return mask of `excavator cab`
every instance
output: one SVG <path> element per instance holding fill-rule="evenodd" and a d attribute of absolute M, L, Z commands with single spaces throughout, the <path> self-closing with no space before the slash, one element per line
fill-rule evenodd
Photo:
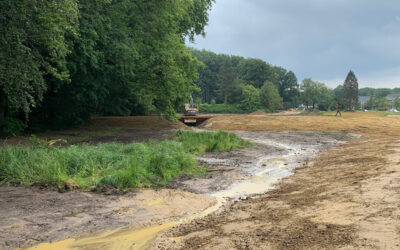
<path fill-rule="evenodd" d="M 192 104 L 185 104 L 184 115 L 187 116 L 197 116 L 198 114 L 199 113 L 197 108 Z"/>
<path fill-rule="evenodd" d="M 184 115 L 185 116 L 197 116 L 199 113 L 198 109 L 195 106 L 193 102 L 193 98 L 191 98 L 191 100 L 189 104 L 185 104 Z"/>

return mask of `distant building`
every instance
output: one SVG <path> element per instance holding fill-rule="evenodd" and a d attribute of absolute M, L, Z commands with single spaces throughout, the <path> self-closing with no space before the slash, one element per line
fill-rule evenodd
<path fill-rule="evenodd" d="M 388 99 L 389 103 L 393 103 L 394 99 L 399 98 L 400 98 L 400 94 L 389 94 L 386 98 Z"/>

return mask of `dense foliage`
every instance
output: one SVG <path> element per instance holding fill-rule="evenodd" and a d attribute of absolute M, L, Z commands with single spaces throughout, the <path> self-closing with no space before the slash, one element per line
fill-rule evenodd
<path fill-rule="evenodd" d="M 170 180 L 184 174 L 193 174 L 204 173 L 204 168 L 199 167 L 193 154 L 202 154 L 208 151 L 228 151 L 235 148 L 249 146 L 249 143 L 233 134 L 225 132 L 207 132 L 177 131 L 174 141 L 163 141 L 159 143 L 150 142 L 146 143 L 135 143 L 126 145 L 114 143 L 102 144 L 91 146 L 87 145 L 63 147 L 50 147 L 38 144 L 31 147 L 0 147 L 0 184 L 19 184 L 26 185 L 39 184 L 57 188 L 69 188 L 73 187 L 85 189 L 91 187 L 102 185 L 107 185 L 122 189 L 138 187 L 146 187 L 156 185 L 164 185 Z"/>
<path fill-rule="evenodd" d="M 233 104 L 242 104 L 244 113 L 254 109 L 254 106 L 245 107 L 245 103 L 249 102 L 249 93 L 255 93 L 254 89 L 250 90 L 249 85 L 260 91 L 266 82 L 272 83 L 278 91 L 279 98 L 282 98 L 284 105 L 266 107 L 269 102 L 264 102 L 264 107 L 270 110 L 275 110 L 279 108 L 290 108 L 295 107 L 299 104 L 299 88 L 296 76 L 292 71 L 288 71 L 280 67 L 273 66 L 260 59 L 246 58 L 221 54 L 217 54 L 205 50 L 201 50 L 192 49 L 192 54 L 200 60 L 203 64 L 199 69 L 199 77 L 197 84 L 201 91 L 195 95 L 196 99 L 202 103 Z M 253 101 L 260 98 L 252 98 Z M 257 106 L 260 107 L 260 101 Z"/>
<path fill-rule="evenodd" d="M 23 127 L 29 125 L 32 129 L 44 127 L 58 128 L 83 122 L 93 114 L 110 115 L 144 114 L 154 112 L 165 114 L 168 118 L 172 118 L 180 105 L 185 102 L 197 87 L 193 84 L 197 77 L 198 62 L 185 46 L 185 38 L 193 40 L 194 35 L 204 35 L 204 27 L 208 21 L 208 12 L 212 4 L 212 0 L 181 0 L 177 1 L 163 0 L 95 0 L 91 1 L 79 0 L 64 1 L 48 0 L 19 1 L 5 0 L 0 2 L 0 126 L 1 131 L 14 127 Z M 20 122 L 19 126 L 14 125 L 15 121 Z"/>
<path fill-rule="evenodd" d="M 301 92 L 301 100 L 307 108 L 311 106 L 314 110 L 317 106 L 319 110 L 329 110 L 335 107 L 336 103 L 333 90 L 329 89 L 324 83 L 314 81 L 309 78 L 305 78 L 300 86 Z"/>
<path fill-rule="evenodd" d="M 271 82 L 267 81 L 263 86 L 260 91 L 260 97 L 261 105 L 266 108 L 272 111 L 275 111 L 283 108 L 283 100 L 281 96 L 279 94 L 278 90 L 275 85 Z"/>

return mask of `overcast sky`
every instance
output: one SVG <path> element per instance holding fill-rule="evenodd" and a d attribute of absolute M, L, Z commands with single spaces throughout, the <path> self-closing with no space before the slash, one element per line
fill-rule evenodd
<path fill-rule="evenodd" d="M 188 45 L 200 49 L 205 49 L 215 52 L 263 59 L 269 63 L 294 71 L 300 81 L 307 77 L 327 83 L 331 87 L 342 84 L 349 70 L 353 70 L 358 78 L 361 87 L 400 87 L 400 0 L 394 0 L 223 0 L 217 0 L 210 14 L 209 26 L 206 27 L 206 37 L 197 37 L 195 44 Z"/>

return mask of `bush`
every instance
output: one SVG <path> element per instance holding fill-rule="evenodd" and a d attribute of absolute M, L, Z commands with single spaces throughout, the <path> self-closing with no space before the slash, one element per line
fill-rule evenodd
<path fill-rule="evenodd" d="M 18 135 L 22 134 L 26 127 L 26 125 L 21 121 L 20 120 L 8 117 L 4 121 L 0 121 L 0 135 L 1 137 L 5 136 L 14 135 Z"/>

